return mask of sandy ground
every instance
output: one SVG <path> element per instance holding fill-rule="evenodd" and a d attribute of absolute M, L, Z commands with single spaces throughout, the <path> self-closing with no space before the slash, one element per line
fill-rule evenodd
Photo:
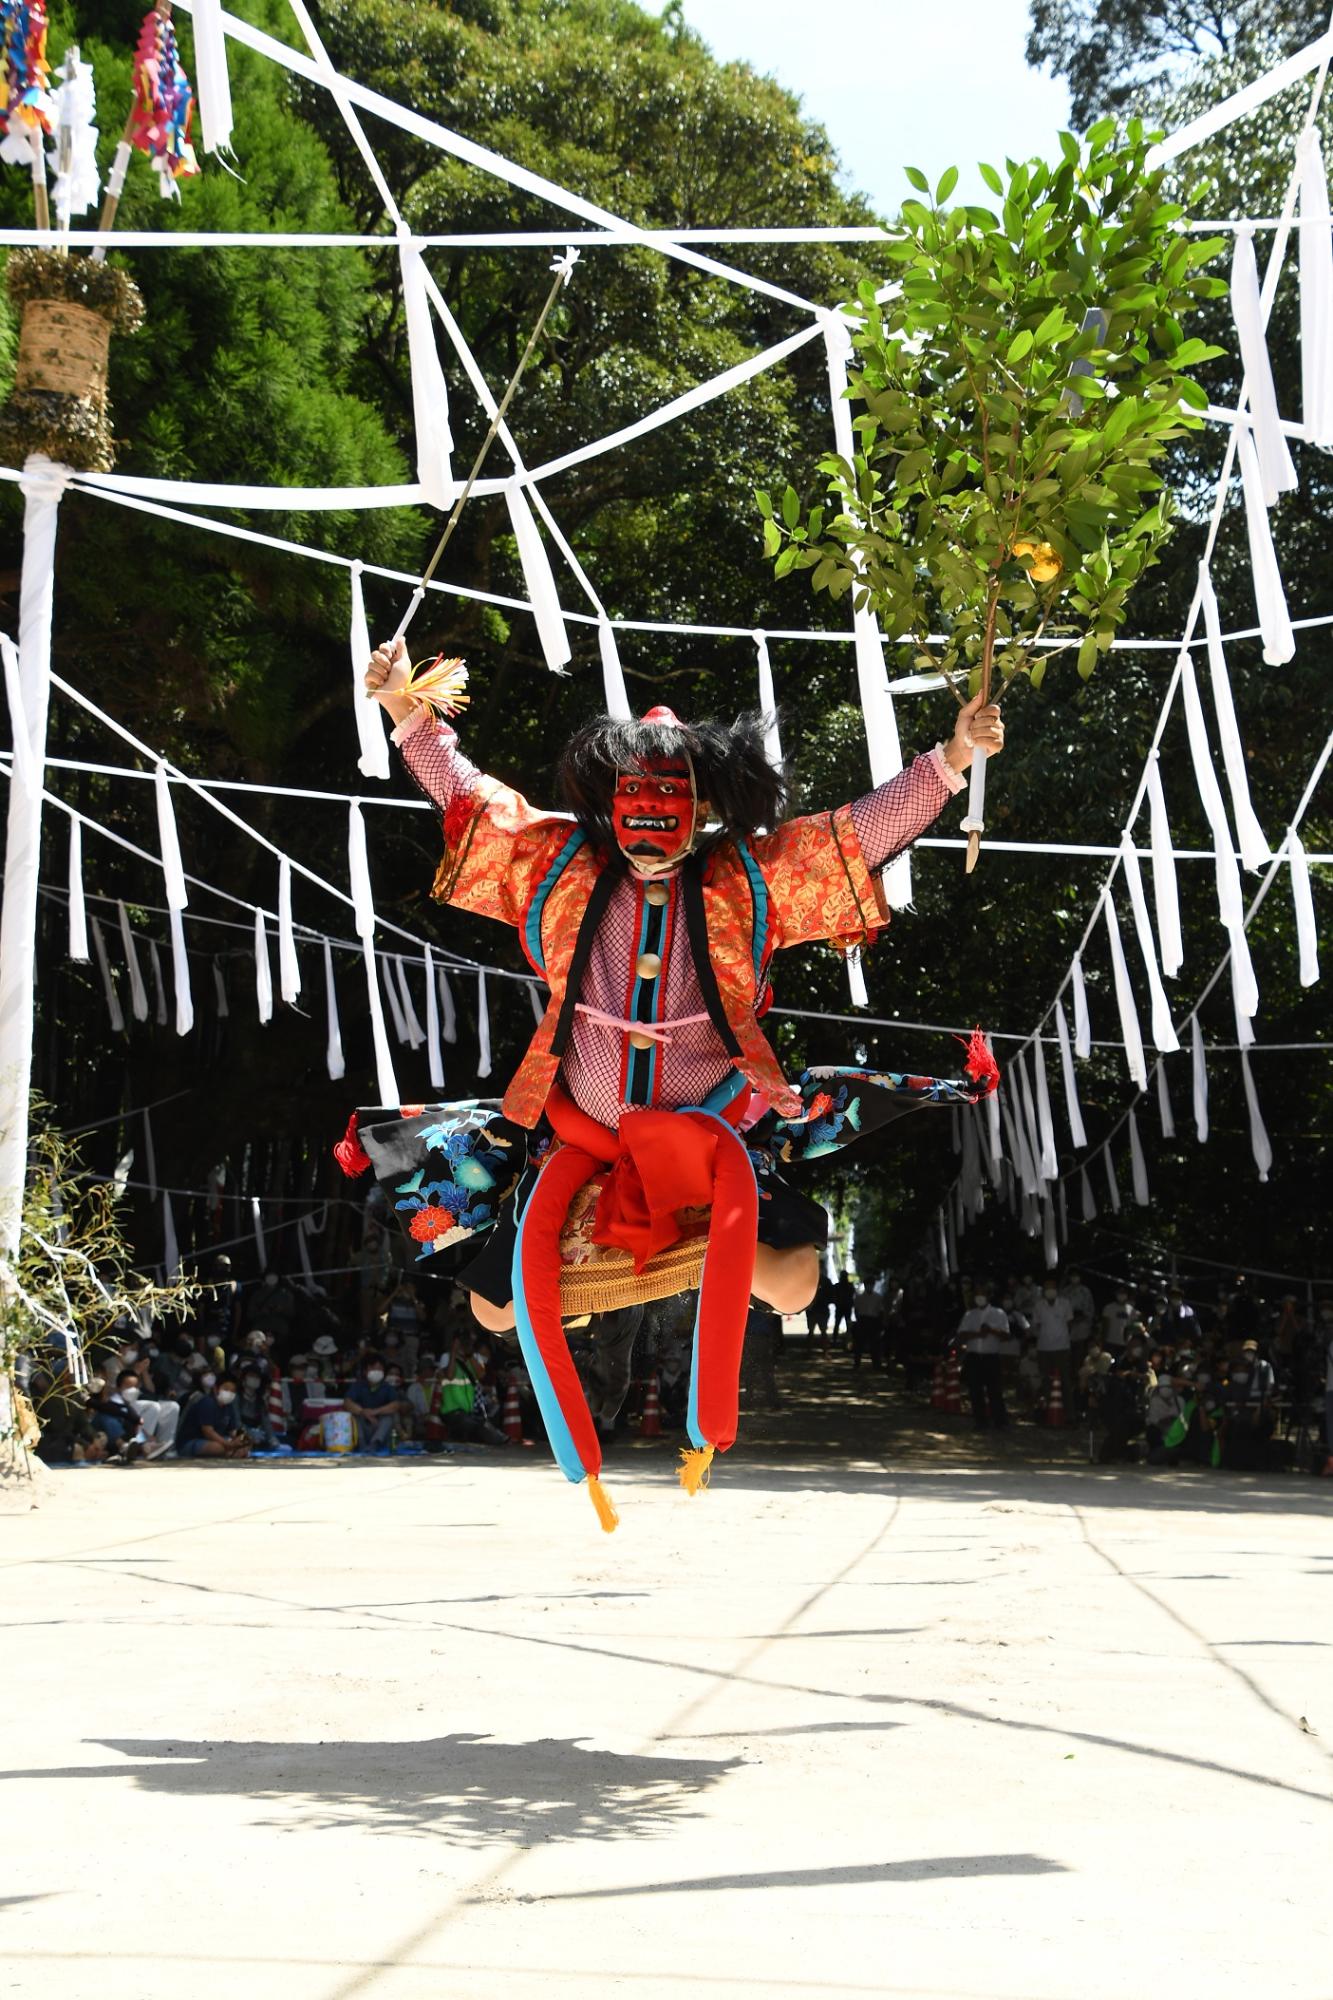
<path fill-rule="evenodd" d="M 1333 1540 L 1329 1486 L 1011 1463 L 762 1462 L 761 1442 L 722 1465 L 710 1491 L 693 1501 L 672 1488 L 664 1456 L 623 1451 L 607 1470 L 623 1527 L 604 1538 L 585 1499 L 535 1454 L 277 1468 L 177 1466 L 64 1474 L 39 1512 L 2 1522 L 7 1752 L 0 1839 L 0 1994 L 324 2000 L 543 2000 L 608 1991 L 634 1996 L 850 1994 L 978 2000 L 1118 2000 L 1141 1991 L 1202 2000 L 1333 1996 Z"/>

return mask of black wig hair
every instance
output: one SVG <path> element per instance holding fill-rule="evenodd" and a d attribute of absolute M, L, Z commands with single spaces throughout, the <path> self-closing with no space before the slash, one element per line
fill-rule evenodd
<path fill-rule="evenodd" d="M 693 764 L 698 797 L 706 802 L 727 836 L 750 839 L 760 828 L 772 829 L 781 821 L 787 805 L 788 789 L 784 772 L 771 764 L 765 753 L 765 716 L 753 711 L 740 714 L 730 726 L 714 718 L 689 725 L 619 719 L 604 714 L 582 727 L 567 744 L 556 771 L 562 800 L 594 843 L 606 851 L 616 847 L 611 808 L 618 775 L 687 752 Z"/>

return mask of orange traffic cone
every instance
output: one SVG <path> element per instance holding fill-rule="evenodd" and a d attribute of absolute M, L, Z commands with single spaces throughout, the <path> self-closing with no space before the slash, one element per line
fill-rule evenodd
<path fill-rule="evenodd" d="M 961 1363 L 956 1349 L 949 1355 L 945 1380 L 945 1399 L 943 1407 L 948 1414 L 961 1414 L 963 1408 Z"/>
<path fill-rule="evenodd" d="M 1329 1453 L 1321 1470 L 1320 1477 L 1333 1478 L 1333 1453 Z"/>
<path fill-rule="evenodd" d="M 656 1437 L 660 1435 L 662 1430 L 658 1375 L 654 1372 L 648 1379 L 645 1392 L 640 1428 L 640 1436 L 644 1438 Z"/>
<path fill-rule="evenodd" d="M 507 1438 L 514 1443 L 522 1443 L 524 1438 L 521 1408 L 516 1384 L 511 1376 L 508 1385 L 502 1419 L 502 1427 Z"/>
<path fill-rule="evenodd" d="M 1060 1376 L 1055 1373 L 1051 1379 L 1044 1420 L 1047 1427 L 1066 1427 L 1066 1418 Z"/>
<path fill-rule="evenodd" d="M 946 1402 L 944 1362 L 940 1359 L 935 1365 L 933 1373 L 930 1397 L 930 1408 L 937 1410 L 944 1410 Z"/>

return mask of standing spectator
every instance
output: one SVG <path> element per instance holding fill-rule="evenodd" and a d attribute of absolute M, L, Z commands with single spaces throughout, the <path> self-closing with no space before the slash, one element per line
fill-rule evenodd
<path fill-rule="evenodd" d="M 1274 1427 L 1275 1376 L 1270 1363 L 1259 1355 L 1257 1339 L 1243 1339 L 1239 1354 L 1227 1373 L 1221 1396 L 1225 1417 L 1224 1455 L 1229 1469 L 1263 1470 L 1268 1457 L 1268 1442 Z"/>
<path fill-rule="evenodd" d="M 1025 1273 L 1013 1288 L 1015 1308 L 1031 1321 L 1034 1317 L 1036 1307 L 1043 1290 L 1032 1273 Z"/>
<path fill-rule="evenodd" d="M 234 1377 L 226 1374 L 215 1388 L 198 1397 L 185 1412 L 178 1432 L 177 1449 L 179 1458 L 245 1458 L 249 1452 L 249 1439 L 240 1426 L 236 1408 L 238 1386 Z"/>
<path fill-rule="evenodd" d="M 849 1275 L 845 1270 L 840 1272 L 831 1289 L 831 1302 L 828 1326 L 830 1343 L 836 1346 L 840 1332 L 848 1332 L 855 1299 L 855 1288 Z"/>
<path fill-rule="evenodd" d="M 1199 1340 L 1199 1323 L 1193 1307 L 1185 1300 L 1182 1288 L 1178 1284 L 1169 1288 L 1165 1309 L 1162 1313 L 1158 1330 L 1163 1344 L 1174 1349 L 1195 1348 Z"/>
<path fill-rule="evenodd" d="M 1138 1318 L 1136 1308 L 1131 1299 L 1128 1285 L 1122 1282 L 1117 1285 L 1114 1298 L 1101 1310 L 1101 1333 L 1103 1346 L 1115 1356 L 1125 1349 L 1130 1324 Z"/>
<path fill-rule="evenodd" d="M 278 1440 L 272 1426 L 268 1402 L 268 1383 L 257 1365 L 247 1359 L 241 1370 L 238 1395 L 235 1408 L 238 1421 L 252 1448 L 270 1453 L 278 1451 Z"/>
<path fill-rule="evenodd" d="M 1049 1400 L 1051 1380 L 1059 1378 L 1065 1410 L 1072 1409 L 1071 1335 L 1072 1312 L 1068 1299 L 1062 1294 L 1055 1276 L 1050 1274 L 1033 1306 L 1032 1320 L 1045 1392 Z"/>
<path fill-rule="evenodd" d="M 358 1449 L 367 1452 L 383 1452 L 389 1449 L 401 1419 L 411 1409 L 401 1389 L 396 1392 L 388 1385 L 383 1357 L 370 1352 L 365 1358 L 363 1369 L 350 1384 L 345 1397 L 345 1407 L 357 1421 Z"/>
<path fill-rule="evenodd" d="M 990 1287 L 978 1282 L 971 1306 L 963 1313 L 957 1332 L 964 1342 L 963 1368 L 975 1424 L 978 1429 L 985 1429 L 989 1423 L 999 1430 L 1007 1428 L 1008 1415 L 1004 1402 L 1001 1345 L 1009 1336 L 1009 1321 L 1005 1311 L 990 1303 Z"/>
<path fill-rule="evenodd" d="M 815 1296 L 807 1310 L 807 1325 L 812 1342 L 820 1342 L 824 1337 L 826 1322 L 833 1305 L 833 1292 L 832 1283 L 825 1270 L 821 1268 Z"/>
<path fill-rule="evenodd" d="M 741 1384 L 750 1407 L 761 1397 L 766 1411 L 775 1412 L 782 1409 L 776 1378 L 776 1361 L 782 1335 L 781 1317 L 765 1307 L 752 1304 L 747 1320 L 742 1358 Z"/>
<path fill-rule="evenodd" d="M 850 1331 L 850 1343 L 853 1368 L 859 1370 L 862 1354 L 867 1354 L 871 1367 L 877 1369 L 883 1366 L 883 1301 L 879 1294 L 868 1281 L 856 1295 Z"/>
<path fill-rule="evenodd" d="M 1096 1327 L 1096 1307 L 1092 1293 L 1082 1280 L 1081 1271 L 1072 1267 L 1066 1274 L 1064 1294 L 1069 1303 L 1071 1311 L 1070 1339 L 1071 1343 L 1071 1364 L 1077 1378 Z"/>

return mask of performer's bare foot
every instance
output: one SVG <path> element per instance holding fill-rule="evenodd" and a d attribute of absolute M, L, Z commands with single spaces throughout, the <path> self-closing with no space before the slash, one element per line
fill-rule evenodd
<path fill-rule="evenodd" d="M 756 1247 L 752 1293 L 776 1312 L 784 1315 L 802 1311 L 814 1298 L 819 1282 L 819 1250 L 815 1245 L 805 1244 L 780 1249 L 760 1242 Z"/>

